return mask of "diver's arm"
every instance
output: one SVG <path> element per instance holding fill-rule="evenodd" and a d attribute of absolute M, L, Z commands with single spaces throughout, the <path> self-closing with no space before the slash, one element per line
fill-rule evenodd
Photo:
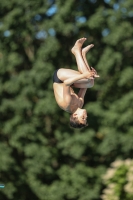
<path fill-rule="evenodd" d="M 94 73 L 95 72 L 91 72 L 89 71 L 82 74 L 79 74 L 71 78 L 66 79 L 64 82 L 65 85 L 70 86 L 71 85 L 75 82 L 82 79 L 93 79 Z"/>

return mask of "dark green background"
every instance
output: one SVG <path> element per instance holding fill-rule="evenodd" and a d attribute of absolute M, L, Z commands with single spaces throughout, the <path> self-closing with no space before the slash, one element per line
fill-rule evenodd
<path fill-rule="evenodd" d="M 99 200 L 104 186 L 101 176 L 105 174 L 111 163 L 117 159 L 125 159 L 133 157 L 133 53 L 133 0 L 118 1 L 110 0 L 56 0 L 58 1 L 50 0 L 1 0 L 0 3 L 0 182 L 5 184 L 5 188 L 0 190 L 0 200 Z M 87 109 L 89 126 L 81 130 L 74 130 L 69 127 L 69 114 L 60 109 L 55 102 L 52 86 L 52 76 L 55 69 L 60 68 L 68 68 L 77 69 L 75 60 L 70 50 L 76 40 L 82 37 L 87 37 L 86 45 L 92 43 L 96 46 L 88 53 L 87 57 L 89 64 L 97 70 L 100 78 L 96 79 L 94 87 L 88 90 L 85 99 L 85 108 Z"/>

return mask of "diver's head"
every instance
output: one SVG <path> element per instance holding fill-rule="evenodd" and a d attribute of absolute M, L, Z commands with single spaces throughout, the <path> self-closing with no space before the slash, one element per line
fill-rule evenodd
<path fill-rule="evenodd" d="M 70 119 L 70 126 L 74 128 L 82 128 L 87 126 L 88 125 L 87 122 L 87 113 L 85 109 L 82 109 L 78 108 L 75 112 L 71 114 Z"/>

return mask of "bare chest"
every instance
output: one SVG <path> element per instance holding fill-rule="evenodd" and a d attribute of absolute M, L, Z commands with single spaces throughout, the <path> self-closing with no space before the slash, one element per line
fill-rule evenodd
<path fill-rule="evenodd" d="M 74 92 L 72 88 L 70 89 L 71 91 L 71 101 L 69 105 L 66 104 L 63 97 L 63 89 L 62 84 L 58 84 L 54 83 L 54 93 L 56 101 L 60 108 L 70 113 L 74 112 L 77 108 L 82 108 L 83 104 L 83 101 L 79 98 L 77 94 L 75 93 Z"/>

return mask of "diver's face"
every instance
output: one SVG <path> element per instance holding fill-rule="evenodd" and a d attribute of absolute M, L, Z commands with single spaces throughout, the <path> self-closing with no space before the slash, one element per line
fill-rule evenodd
<path fill-rule="evenodd" d="M 77 117 L 80 123 L 82 124 L 86 124 L 87 122 L 87 113 L 85 109 L 81 109 L 77 111 Z"/>

